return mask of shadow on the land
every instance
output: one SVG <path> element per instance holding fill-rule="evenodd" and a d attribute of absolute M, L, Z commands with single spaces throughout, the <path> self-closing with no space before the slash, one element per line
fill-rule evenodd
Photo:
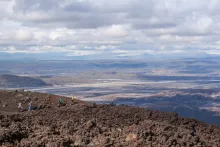
<path fill-rule="evenodd" d="M 203 105 L 207 103 L 208 99 L 202 96 L 197 96 L 193 95 L 195 96 L 178 96 L 170 98 L 166 97 L 161 97 L 141 98 L 139 99 L 135 98 L 117 99 L 112 102 L 97 102 L 100 103 L 113 103 L 117 105 L 128 105 L 141 107 L 150 108 L 154 110 L 158 110 L 168 112 L 175 112 L 179 114 L 181 116 L 189 118 L 194 118 L 198 120 L 202 121 L 206 123 L 213 124 L 220 126 L 220 116 L 216 116 L 216 113 L 211 111 L 203 110 L 199 109 L 199 106 Z"/>

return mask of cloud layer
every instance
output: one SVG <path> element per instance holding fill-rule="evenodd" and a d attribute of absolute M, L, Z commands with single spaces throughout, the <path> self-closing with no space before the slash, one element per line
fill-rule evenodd
<path fill-rule="evenodd" d="M 158 56 L 163 55 L 193 54 L 198 53 L 216 55 L 220 55 L 220 0 L 214 0 L 204 1 L 198 0 L 112 0 L 38 0 L 33 1 L 29 0 L 2 0 L 0 3 L 0 52 L 15 53 L 57 53 L 61 52 L 66 54 L 66 56 L 86 56 L 91 55 L 123 57 L 150 55 Z"/>

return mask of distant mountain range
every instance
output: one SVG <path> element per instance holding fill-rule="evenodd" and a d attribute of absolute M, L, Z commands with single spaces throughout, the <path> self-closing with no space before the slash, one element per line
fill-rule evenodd
<path fill-rule="evenodd" d="M 114 54 L 109 53 L 107 54 L 101 54 L 77 56 L 68 56 L 67 53 L 63 52 L 64 53 L 12 53 L 0 52 L 0 60 L 99 60 L 114 59 L 112 60 L 121 59 L 128 59 L 128 60 L 132 59 L 136 60 L 137 59 L 175 59 L 194 58 L 206 58 L 219 57 L 220 56 L 208 54 L 201 52 L 195 52 L 176 54 L 142 54 L 134 56 L 130 55 L 126 56 L 127 55 L 122 56 L 118 56 Z"/>

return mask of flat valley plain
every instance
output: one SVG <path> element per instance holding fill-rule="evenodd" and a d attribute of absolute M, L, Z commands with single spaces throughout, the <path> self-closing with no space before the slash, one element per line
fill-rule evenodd
<path fill-rule="evenodd" d="M 0 61 L 0 85 L 1 89 L 13 89 L 24 88 L 25 90 L 70 96 L 74 95 L 78 99 L 99 103 L 113 103 L 119 105 L 131 105 L 165 111 L 176 112 L 182 116 L 193 118 L 212 124 L 220 125 L 220 58 L 202 58 L 204 59 L 148 60 L 123 60 L 113 61 L 109 60 L 95 61 L 50 61 Z"/>

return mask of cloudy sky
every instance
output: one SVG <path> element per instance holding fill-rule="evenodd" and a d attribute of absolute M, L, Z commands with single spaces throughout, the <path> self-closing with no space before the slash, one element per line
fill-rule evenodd
<path fill-rule="evenodd" d="M 220 55 L 220 0 L 0 0 L 0 54 L 25 54 L 30 56 L 37 55 L 59 55 L 63 57 L 74 58 L 80 57 L 109 58 L 130 58 L 176 56 L 189 56 Z"/>

